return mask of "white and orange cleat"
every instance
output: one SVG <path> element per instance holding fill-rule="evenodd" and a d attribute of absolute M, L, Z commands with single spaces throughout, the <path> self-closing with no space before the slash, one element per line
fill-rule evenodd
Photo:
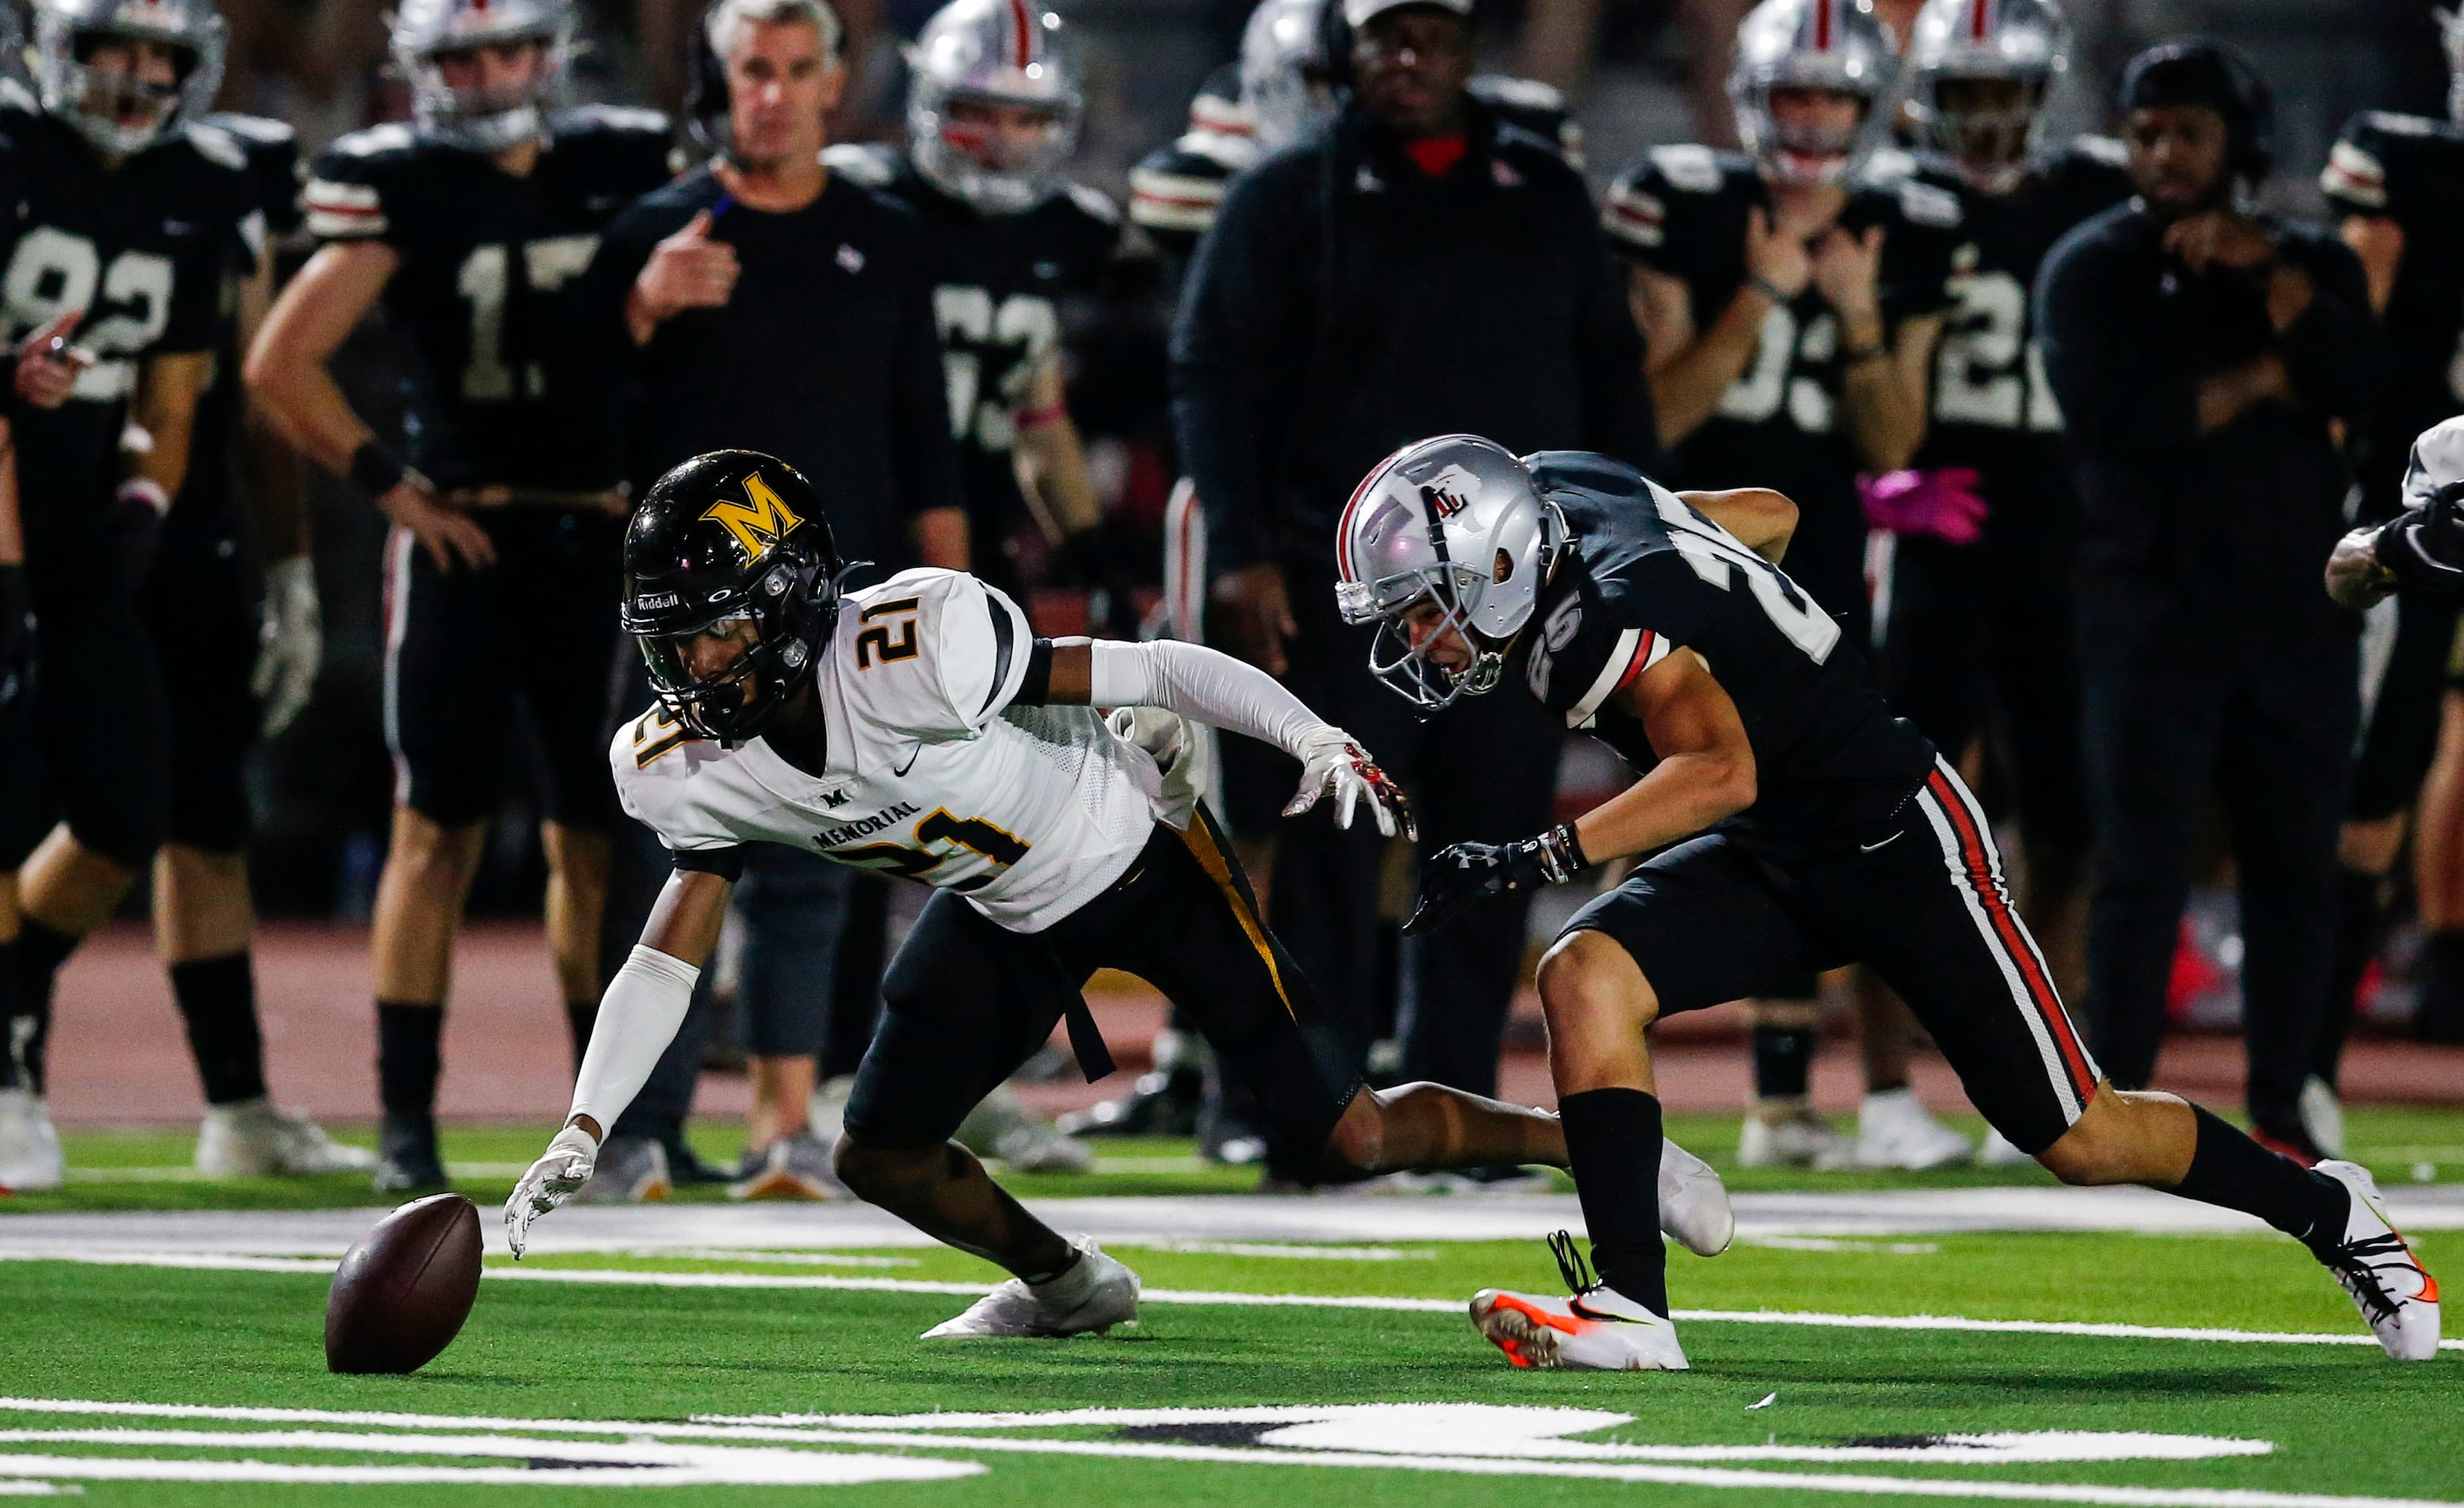
<path fill-rule="evenodd" d="M 2314 1249 L 2350 1296 L 2389 1356 L 2400 1361 L 2433 1360 L 2439 1348 L 2440 1323 L 2438 1285 L 2387 1218 L 2372 1175 L 2364 1168 L 2348 1161 L 2323 1160 L 2313 1169 L 2344 1185 L 2353 1198 L 2342 1238 L 2333 1248 Z"/>
<path fill-rule="evenodd" d="M 1589 1274 L 1569 1235 L 1560 1231 L 1550 1242 L 1572 1293 L 1571 1297 L 1540 1296 L 1484 1289 L 1471 1300 L 1470 1315 L 1475 1326 L 1519 1368 L 1683 1371 L 1690 1368 L 1670 1320 L 1596 1280 Z"/>

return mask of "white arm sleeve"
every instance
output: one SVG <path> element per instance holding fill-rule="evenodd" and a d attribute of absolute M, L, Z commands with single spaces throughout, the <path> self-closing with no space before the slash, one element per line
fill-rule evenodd
<path fill-rule="evenodd" d="M 1097 640 L 1090 643 L 1090 704 L 1106 708 L 1135 706 L 1162 708 L 1200 723 L 1254 737 L 1305 759 L 1301 746 L 1307 736 L 1329 726 L 1272 676 L 1235 658 L 1198 645 L 1163 640 L 1135 643 Z"/>
<path fill-rule="evenodd" d="M 647 946 L 637 944 L 605 991 L 579 1073 L 569 1116 L 587 1114 L 601 1126 L 603 1138 L 641 1089 L 683 1021 L 701 971 Z"/>

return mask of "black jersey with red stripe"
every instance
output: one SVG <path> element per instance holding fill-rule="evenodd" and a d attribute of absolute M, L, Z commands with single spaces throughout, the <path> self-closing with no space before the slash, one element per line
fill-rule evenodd
<path fill-rule="evenodd" d="M 1856 645 L 1786 574 L 1631 466 L 1596 454 L 1559 450 L 1528 458 L 1539 492 L 1563 515 L 1573 541 L 1552 573 L 1505 672 L 1574 729 L 1590 730 L 1642 772 L 1658 761 L 1640 721 L 1613 702 L 1617 691 L 1671 651 L 1698 653 L 1736 706 L 1756 759 L 1756 803 L 1723 825 L 1739 841 L 1776 857 L 1823 852 L 1874 836 L 1932 768 L 1936 750 L 1912 725 L 1895 716 L 1870 683 Z"/>

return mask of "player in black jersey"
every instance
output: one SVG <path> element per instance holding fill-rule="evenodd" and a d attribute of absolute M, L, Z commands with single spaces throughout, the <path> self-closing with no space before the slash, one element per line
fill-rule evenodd
<path fill-rule="evenodd" d="M 1066 557 L 1083 584 L 1103 594 L 1112 629 L 1135 637 L 1126 561 L 1117 560 L 1064 395 L 1060 300 L 1090 292 L 1122 247 L 1118 208 L 1105 196 L 1064 176 L 1083 110 L 1079 85 L 1059 42 L 1059 17 L 1031 0 L 956 0 L 935 14 L 919 34 L 911 74 L 907 152 L 859 145 L 833 146 L 824 156 L 829 165 L 916 212 L 933 260 L 935 311 L 943 352 L 975 574 L 1015 593 L 1022 586 L 1019 530 L 1028 523 Z"/>
<path fill-rule="evenodd" d="M 37 108 L 0 110 L 0 236 L 10 247 L 0 289 L 9 342 L 61 356 L 20 361 L 13 420 L 33 606 L 40 623 L 32 724 L 44 778 L 8 804 L 7 860 L 18 872 L 20 993 L 0 1084 L 40 1096 L 52 985 L 59 965 L 152 862 L 166 822 L 165 709 L 157 667 L 133 604 L 168 504 L 182 487 L 196 400 L 206 379 L 226 268 L 263 233 L 240 148 L 225 134 L 197 123 L 219 75 L 223 25 L 205 0 L 124 9 L 91 0 L 48 0 L 36 10 Z M 123 448 L 124 431 L 145 434 L 146 448 Z"/>
<path fill-rule="evenodd" d="M 2436 1286 L 2385 1219 L 2367 1170 L 2344 1162 L 2305 1169 L 2171 1095 L 2117 1091 L 2101 1079 L 2005 889 L 1998 855 L 1973 798 L 1928 741 L 1872 690 L 1839 624 L 1774 563 L 1790 546 L 1798 511 L 1771 491 L 1673 493 L 1614 459 L 1573 451 L 1517 458 L 1490 442 L 1457 434 L 1416 443 L 1380 464 L 1354 492 L 1337 531 L 1338 601 L 1349 622 L 1376 625 L 1371 671 L 1430 710 L 1507 684 L 1616 748 L 1642 778 L 1581 819 L 1515 843 L 1459 843 L 1426 864 L 1413 930 L 1436 927 L 1474 901 L 1565 880 L 1616 857 L 1642 858 L 1626 882 L 1576 914 L 1538 970 L 1562 1123 L 1600 1278 L 1593 1283 L 1561 1237 L 1572 1300 L 1484 1291 L 1471 1304 L 1478 1326 L 1520 1366 L 1680 1369 L 1651 1181 L 1663 1136 L 1645 1029 L 1660 1016 L 1757 994 L 1786 971 L 1865 961 L 1909 1002 L 1991 1123 L 2067 1183 L 2141 1183 L 2256 1215 L 2305 1241 L 2346 1287 L 2390 1356 L 2419 1360 L 2436 1355 Z"/>
<path fill-rule="evenodd" d="M 614 587 L 623 507 L 603 384 L 563 362 L 588 344 L 578 328 L 582 276 L 609 220 L 670 175 L 669 126 L 653 112 L 594 107 L 549 113 L 572 44 L 570 0 L 410 0 L 393 21 L 392 51 L 412 85 L 416 123 L 380 126 L 340 140 L 319 158 L 305 193 L 309 229 L 325 243 L 275 305 L 248 358 L 248 386 L 287 439 L 314 461 L 364 488 L 394 525 L 388 543 L 386 730 L 399 776 L 391 840 L 378 898 L 373 949 L 385 1124 L 378 1187 L 391 1192 L 441 1186 L 431 1111 L 452 942 L 501 778 L 511 702 L 526 702 L 545 756 L 543 820 L 550 944 L 578 1050 L 598 995 L 597 933 L 616 807 L 602 751 L 614 640 L 603 604 Z M 325 363 L 362 317 L 381 303 L 414 349 L 405 392 L 409 456 L 396 455 L 350 407 Z M 516 625 L 533 650 L 512 664 L 491 650 Z"/>
<path fill-rule="evenodd" d="M 1903 468 L 1924 435 L 1928 371 L 1942 321 L 1959 201 L 1938 186 L 1869 172 L 1868 149 L 1887 133 L 1883 112 L 1897 65 L 1887 33 L 1852 0 L 1766 0 L 1742 24 L 1730 87 L 1748 157 L 1693 145 L 1659 147 L 1612 186 L 1603 220 L 1628 258 L 1649 343 L 1653 391 L 1673 476 L 1688 487 L 1774 486 L 1797 500 L 1804 515 L 1793 561 L 1797 579 L 1854 638 L 1867 639 L 1866 522 L 1856 478 Z M 1740 1149 L 1747 1162 L 1846 1163 L 1858 1152 L 1806 1104 L 1807 1069 L 1815 1045 L 1816 981 L 1799 977 L 1756 1009 L 1756 1102 Z M 1890 1158 L 1922 1164 L 1966 1155 L 1963 1141 L 1932 1121 L 1888 1072 L 1899 1054 L 1872 1054 L 1875 1122 L 1886 1106 L 1901 1133 Z M 1897 1013 L 1867 1023 L 1875 1046 L 1905 1038 Z"/>
<path fill-rule="evenodd" d="M 2030 291 L 2046 251 L 2074 225 L 2131 195 L 2121 142 L 2084 137 L 2052 149 L 2039 147 L 2045 94 L 2067 62 L 2067 27 L 2050 0 L 1931 0 L 1916 19 L 1908 55 L 1914 111 L 1928 139 L 1913 176 L 1959 202 L 1947 316 L 1932 365 L 1930 425 L 1910 471 L 1873 490 L 1889 547 L 1879 591 L 1878 681 L 1891 703 L 1956 761 L 1997 721 L 1996 762 L 2008 774 L 2026 847 L 2026 901 L 2045 932 L 2058 979 L 2079 978 L 2089 830 L 2071 582 L 2077 515 L 2059 414 L 2046 382 L 2031 321 Z M 1995 1138 L 1985 1150 L 1989 1160 L 2016 1160 L 2016 1151 Z"/>
<path fill-rule="evenodd" d="M 2301 1100 L 2303 1128 L 2331 1152 L 2342 1126 L 2333 1088 L 2361 975 L 2385 938 L 2387 877 L 2405 843 L 2408 812 L 2418 794 L 2423 804 L 2414 843 L 2425 964 L 2416 1022 L 2432 1035 L 2464 1038 L 2464 696 L 2452 688 L 2448 657 L 2458 621 L 2453 600 L 2409 592 L 2375 616 L 2365 645 L 2393 619 L 2393 642 L 2364 661 L 2384 665 L 2374 687 L 2365 686 L 2365 733 L 2356 754 L 2353 794 L 2340 842 L 2340 947 L 2313 1074 Z M 2378 403 L 2351 445 L 2365 524 L 2385 521 L 2402 511 L 2400 488 L 2415 437 L 2464 408 L 2464 20 L 2441 11 L 2441 26 L 2452 73 L 2449 120 L 2376 111 L 2359 113 L 2343 126 L 2319 180 L 2346 243 L 2361 256 L 2389 357 Z"/>
<path fill-rule="evenodd" d="M 168 712 L 169 798 L 165 840 L 154 862 L 154 928 L 209 1105 L 194 1160 L 201 1173 L 215 1177 L 352 1170 L 373 1164 L 366 1151 L 335 1143 L 307 1120 L 278 1110 L 268 1098 L 250 951 L 254 927 L 244 853 L 250 807 L 243 763 L 257 736 L 277 734 L 306 701 L 322 649 L 298 458 L 247 413 L 238 377 L 242 353 L 273 299 L 273 237 L 299 229 L 297 138 L 281 121 L 220 113 L 206 120 L 243 152 L 269 237 L 228 270 L 210 371 L 191 429 L 187 478 L 167 516 L 139 607 L 162 667 Z M 253 573 L 243 557 L 242 503 L 265 563 Z M 252 576 L 262 577 L 261 619 Z"/>

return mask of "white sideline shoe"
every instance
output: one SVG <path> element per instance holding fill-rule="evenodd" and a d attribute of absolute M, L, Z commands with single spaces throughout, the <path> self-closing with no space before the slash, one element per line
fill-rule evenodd
<path fill-rule="evenodd" d="M 1741 1168 L 1790 1167 L 1835 1170 L 1854 1166 L 1855 1144 L 1803 1100 L 1758 1101 L 1749 1108 L 1741 1132 L 1738 1159 Z"/>
<path fill-rule="evenodd" d="M 21 1088 L 0 1090 L 0 1190 L 19 1192 L 56 1190 L 64 1183 L 64 1155 L 45 1101 Z"/>
<path fill-rule="evenodd" d="M 2345 1125 L 2343 1109 L 2334 1088 L 2317 1075 L 2305 1078 L 2297 1101 L 2299 1120 L 2313 1145 L 2331 1158 L 2343 1158 L 2345 1150 Z"/>
<path fill-rule="evenodd" d="M 998 1158 L 1018 1172 L 1083 1172 L 1091 1169 L 1094 1159 L 1093 1149 L 1061 1133 L 1050 1121 L 1031 1111 L 1006 1083 L 996 1087 L 960 1125 L 955 1138 L 980 1157 Z"/>
<path fill-rule="evenodd" d="M 1090 1238 L 1082 1237 L 1071 1243 L 1082 1258 L 1058 1278 L 1037 1286 L 1012 1277 L 957 1316 L 925 1332 L 923 1339 L 1064 1338 L 1089 1332 L 1108 1333 L 1114 1324 L 1134 1323 L 1141 1286 L 1137 1274 L 1103 1253 Z"/>
<path fill-rule="evenodd" d="M 209 1107 L 202 1122 L 193 1162 L 197 1173 L 209 1178 L 247 1178 L 365 1171 L 374 1168 L 377 1156 L 368 1149 L 337 1142 L 306 1117 L 283 1111 L 262 1097 Z"/>
<path fill-rule="evenodd" d="M 1736 1223 L 1725 1186 L 1714 1168 L 1664 1137 L 1657 1181 L 1661 1230 L 1695 1255 L 1706 1257 L 1719 1256 L 1732 1241 Z"/>
<path fill-rule="evenodd" d="M 1856 1160 L 1861 1168 L 1921 1170 L 1970 1162 L 1976 1150 L 1965 1136 L 1936 1121 L 1907 1087 L 1867 1093 L 1859 1110 Z"/>
<path fill-rule="evenodd" d="M 1469 1310 L 1473 1324 L 1519 1368 L 1606 1370 L 1689 1370 L 1671 1321 L 1591 1278 L 1567 1233 L 1560 1233 L 1550 1241 L 1572 1297 L 1542 1296 L 1485 1289 L 1474 1296 Z"/>
<path fill-rule="evenodd" d="M 1997 1130 L 1989 1128 L 1988 1133 L 1977 1152 L 1976 1159 L 1980 1165 L 1990 1167 L 2013 1167 L 2034 1164 L 2035 1160 L 2018 1148 Z"/>
<path fill-rule="evenodd" d="M 2389 1357 L 2405 1361 L 2428 1361 L 2437 1356 L 2440 1329 L 2438 1286 L 2387 1219 L 2376 1184 L 2367 1169 L 2349 1162 L 2327 1159 L 2312 1169 L 2344 1185 L 2353 1197 L 2341 1243 L 2318 1254 L 2353 1300 Z"/>

